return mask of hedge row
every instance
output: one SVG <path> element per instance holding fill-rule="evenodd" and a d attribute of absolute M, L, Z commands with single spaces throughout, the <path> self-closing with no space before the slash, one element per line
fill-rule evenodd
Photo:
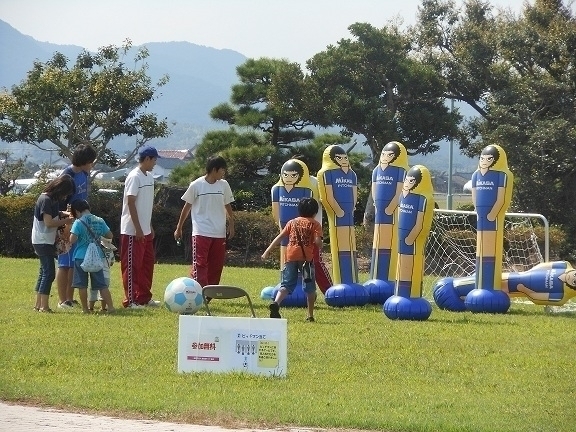
<path fill-rule="evenodd" d="M 0 255 L 15 257 L 34 257 L 34 253 L 30 240 L 33 212 L 37 196 L 32 194 L 0 197 Z M 155 243 L 157 259 L 164 261 L 183 262 L 190 262 L 191 256 L 190 241 L 185 241 L 179 247 L 174 240 L 173 233 L 180 215 L 182 205 L 181 196 L 186 188 L 160 186 L 156 194 L 152 223 L 155 230 Z M 259 256 L 277 234 L 278 229 L 272 218 L 269 211 L 235 211 L 236 236 L 228 241 L 229 254 L 237 265 L 260 265 Z M 100 193 L 96 191 L 89 198 L 93 213 L 103 218 L 113 231 L 116 244 L 119 238 L 122 193 Z M 358 224 L 356 228 L 357 249 L 360 255 L 371 257 L 372 231 Z M 550 228 L 550 260 L 561 259 L 559 252 L 564 245 L 565 237 L 563 230 L 554 226 Z M 191 237 L 191 225 L 189 217 L 183 228 L 183 235 L 186 240 Z M 542 252 L 544 249 L 542 227 L 536 227 L 536 235 Z M 325 241 L 329 241 L 326 222 L 324 227 Z M 271 260 L 268 265 L 277 266 L 277 260 Z"/>
<path fill-rule="evenodd" d="M 34 207 L 37 197 L 31 193 L 19 196 L 0 196 L 0 255 L 14 257 L 35 257 L 34 252 L 30 241 Z M 167 261 L 190 262 L 190 242 L 184 240 L 179 247 L 174 240 L 173 235 L 180 213 L 182 205 L 180 198 L 182 190 L 178 188 L 160 188 L 156 195 L 152 221 L 155 232 L 156 259 Z M 235 216 L 236 236 L 229 240 L 227 248 L 238 257 L 245 257 L 240 264 L 254 264 L 254 256 L 263 251 L 279 231 L 269 213 L 236 211 Z M 103 218 L 114 233 L 114 239 L 117 244 L 120 234 L 120 220 L 122 204 L 122 192 L 104 194 L 95 192 L 89 198 L 92 213 Z M 183 238 L 188 239 L 191 234 L 191 225 L 189 217 L 183 228 Z"/>

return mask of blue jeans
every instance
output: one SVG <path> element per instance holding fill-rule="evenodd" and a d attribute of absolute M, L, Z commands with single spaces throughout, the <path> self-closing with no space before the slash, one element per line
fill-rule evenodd
<path fill-rule="evenodd" d="M 290 262 L 285 262 L 281 274 L 281 281 L 280 286 L 286 289 L 290 295 L 292 294 L 298 282 L 299 271 L 301 272 L 303 261 L 294 261 Z M 302 283 L 302 288 L 304 292 L 310 294 L 316 292 L 315 279 L 314 267 L 312 264 L 311 271 L 312 281 L 308 283 Z"/>
<path fill-rule="evenodd" d="M 50 293 L 52 284 L 55 279 L 55 249 L 54 245 L 39 244 L 37 245 L 33 245 L 33 247 L 40 260 L 40 265 L 39 274 L 35 289 L 39 294 L 49 295 Z"/>
<path fill-rule="evenodd" d="M 104 271 L 102 270 L 95 272 L 88 273 L 83 270 L 81 266 L 83 259 L 75 259 L 75 263 L 73 275 L 72 287 L 80 289 L 88 289 L 88 280 L 90 277 L 90 286 L 91 290 L 96 290 L 96 291 L 108 288 L 109 278 L 107 283 L 105 278 Z"/>

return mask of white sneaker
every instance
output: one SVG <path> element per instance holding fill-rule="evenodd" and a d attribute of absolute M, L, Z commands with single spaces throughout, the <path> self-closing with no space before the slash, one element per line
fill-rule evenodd
<path fill-rule="evenodd" d="M 151 299 L 147 304 L 146 306 L 151 307 L 159 307 L 161 303 L 162 302 Z"/>
<path fill-rule="evenodd" d="M 60 302 L 57 307 L 61 309 L 71 309 L 74 307 L 64 302 Z"/>
<path fill-rule="evenodd" d="M 144 305 L 140 305 L 135 303 L 131 303 L 128 307 L 128 308 L 133 309 L 140 309 L 144 308 Z"/>

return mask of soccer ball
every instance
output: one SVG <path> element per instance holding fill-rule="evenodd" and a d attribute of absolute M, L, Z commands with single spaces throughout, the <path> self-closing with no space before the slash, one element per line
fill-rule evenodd
<path fill-rule="evenodd" d="M 187 277 L 180 277 L 172 281 L 167 285 L 164 296 L 164 305 L 169 311 L 185 315 L 193 315 L 203 306 L 202 288 L 198 282 L 191 278 Z"/>

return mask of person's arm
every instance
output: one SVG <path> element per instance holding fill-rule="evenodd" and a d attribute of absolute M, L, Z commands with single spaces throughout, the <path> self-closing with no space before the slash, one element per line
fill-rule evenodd
<path fill-rule="evenodd" d="M 134 195 L 127 195 L 127 204 L 130 216 L 134 225 L 136 231 L 135 236 L 137 240 L 144 240 L 144 235 L 140 223 L 136 206 L 136 201 L 137 197 Z"/>
<path fill-rule="evenodd" d="M 388 205 L 385 209 L 385 214 L 390 215 L 392 215 L 395 211 L 398 206 L 399 200 L 400 195 L 402 191 L 403 183 L 398 181 L 396 189 L 396 192 L 394 196 L 391 200 Z"/>
<path fill-rule="evenodd" d="M 317 247 L 321 250 L 322 250 L 322 243 L 323 239 L 322 226 L 318 223 L 319 224 L 315 226 L 314 237 L 314 242 Z"/>
<path fill-rule="evenodd" d="M 490 221 L 494 221 L 503 208 L 505 199 L 505 188 L 503 187 L 499 187 L 497 191 L 497 198 L 490 212 L 488 213 L 487 218 Z"/>
<path fill-rule="evenodd" d="M 233 238 L 235 234 L 235 228 L 232 208 L 230 204 L 225 205 L 225 206 L 228 218 L 228 228 L 227 237 L 229 238 Z"/>
<path fill-rule="evenodd" d="M 537 292 L 530 289 L 524 285 L 519 283 L 516 290 L 524 294 L 529 298 L 534 300 L 545 301 L 549 300 L 549 293 L 547 292 Z"/>
<path fill-rule="evenodd" d="M 73 224 L 70 230 L 69 241 L 71 244 L 75 244 L 78 240 L 78 236 L 77 231 L 78 233 L 78 223 L 74 223 L 76 224 Z"/>
<path fill-rule="evenodd" d="M 279 208 L 280 206 L 278 201 L 272 201 L 271 205 L 272 215 L 273 218 L 276 224 L 280 227 L 280 221 L 279 216 L 280 212 Z"/>
<path fill-rule="evenodd" d="M 283 232 L 279 234 L 278 234 L 261 256 L 262 261 L 263 260 L 267 259 L 268 256 L 271 250 L 280 244 L 281 240 L 283 237 Z"/>
<path fill-rule="evenodd" d="M 333 187 L 332 185 L 326 184 L 325 188 L 326 194 L 326 203 L 330 208 L 333 212 L 335 216 L 339 217 L 343 217 L 345 213 L 335 198 L 334 194 Z"/>
<path fill-rule="evenodd" d="M 182 231 L 183 225 L 189 215 L 191 210 L 192 204 L 185 202 L 185 203 L 181 211 L 180 215 L 175 232 L 174 233 L 174 239 L 177 241 L 181 239 L 182 237 Z"/>
<path fill-rule="evenodd" d="M 405 240 L 406 245 L 412 245 L 415 241 L 418 236 L 421 232 L 423 227 L 424 216 L 424 212 L 423 211 L 419 211 L 417 215 L 417 217 L 414 226 L 408 235 Z"/>
<path fill-rule="evenodd" d="M 65 218 L 62 219 L 54 218 L 48 213 L 43 213 L 43 221 L 45 226 L 48 227 L 59 227 L 70 224 L 74 222 L 74 218 L 69 216 Z"/>

